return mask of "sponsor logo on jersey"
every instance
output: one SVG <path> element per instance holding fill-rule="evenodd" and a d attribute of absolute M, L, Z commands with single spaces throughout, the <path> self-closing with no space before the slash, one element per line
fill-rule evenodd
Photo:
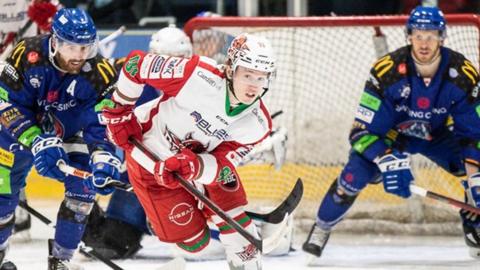
<path fill-rule="evenodd" d="M 0 111 L 4 110 L 10 107 L 11 105 L 11 104 L 3 100 L 0 100 Z"/>
<path fill-rule="evenodd" d="M 210 85 L 213 87 L 217 87 L 215 80 L 210 77 L 207 76 L 204 72 L 200 70 L 200 71 L 197 72 L 197 75 L 205 81 Z"/>
<path fill-rule="evenodd" d="M 12 65 L 8 64 L 6 64 L 4 68 L 3 73 L 4 73 L 15 82 L 19 82 L 18 81 L 20 78 L 18 73 L 16 69 Z"/>
<path fill-rule="evenodd" d="M 32 87 L 35 88 L 39 88 L 41 85 L 41 81 L 42 77 L 40 77 L 33 75 L 35 76 L 30 76 L 29 82 Z"/>
<path fill-rule="evenodd" d="M 431 126 L 429 122 L 418 120 L 411 120 L 400 123 L 396 126 L 399 133 L 401 133 L 407 136 L 414 137 L 430 141 L 432 139 L 431 132 Z"/>
<path fill-rule="evenodd" d="M 47 111 L 51 108 L 53 108 L 57 110 L 58 111 L 63 111 L 68 110 L 72 108 L 77 106 L 77 104 L 75 100 L 70 100 L 64 103 L 55 102 L 51 103 L 50 103 L 46 100 L 41 100 L 37 102 L 40 107 L 44 107 L 44 110 Z"/>
<path fill-rule="evenodd" d="M 430 100 L 428 98 L 424 97 L 419 97 L 417 100 L 417 106 L 421 109 L 426 109 L 430 107 Z"/>
<path fill-rule="evenodd" d="M 357 111 L 355 117 L 360 120 L 369 124 L 372 122 L 374 115 L 375 117 L 375 112 L 371 110 L 361 106 L 358 106 Z"/>
<path fill-rule="evenodd" d="M 447 113 L 447 109 L 444 107 L 436 108 L 432 108 L 432 110 L 430 111 L 416 111 L 409 108 L 408 106 L 404 105 L 396 105 L 395 110 L 395 111 L 400 112 L 405 112 L 407 113 L 409 117 L 421 119 L 430 119 L 434 113 L 439 115 Z"/>
<path fill-rule="evenodd" d="M 138 72 L 138 62 L 140 58 L 140 55 L 136 55 L 132 57 L 131 57 L 125 65 L 125 70 L 130 76 L 134 77 Z"/>
<path fill-rule="evenodd" d="M 39 58 L 39 54 L 35 51 L 32 51 L 27 54 L 27 60 L 28 62 L 33 64 L 37 62 Z"/>
<path fill-rule="evenodd" d="M 52 90 L 47 92 L 47 102 L 54 102 L 58 100 L 59 95 L 59 91 L 55 90 Z"/>
<path fill-rule="evenodd" d="M 0 122 L 3 126 L 8 128 L 14 122 L 22 119 L 26 117 L 18 110 L 19 109 L 14 107 L 3 112 L 0 116 Z"/>
<path fill-rule="evenodd" d="M 170 57 L 165 64 L 163 68 L 163 72 L 161 74 L 161 78 L 167 79 L 173 77 L 173 71 L 175 66 L 179 60 L 179 58 L 176 58 Z"/>
<path fill-rule="evenodd" d="M 253 147 L 254 146 L 249 146 L 243 147 L 243 146 L 228 152 L 225 156 L 226 159 L 228 160 L 236 167 L 240 164 L 243 158 L 250 152 Z"/>
<path fill-rule="evenodd" d="M 150 69 L 152 65 L 152 64 L 158 56 L 153 54 L 146 54 L 143 59 L 140 69 L 140 77 L 143 78 L 149 78 L 150 73 Z"/>
<path fill-rule="evenodd" d="M 216 179 L 217 183 L 219 183 L 221 188 L 225 190 L 230 192 L 238 190 L 239 187 L 238 182 L 238 178 L 236 174 L 230 167 L 226 166 L 220 170 L 218 174 L 218 178 Z"/>
<path fill-rule="evenodd" d="M 212 124 L 203 118 L 201 114 L 199 112 L 195 111 L 190 114 L 193 118 L 197 128 L 201 130 L 205 135 L 215 137 L 220 140 L 225 140 L 229 138 L 229 135 L 225 129 L 213 129 Z"/>
<path fill-rule="evenodd" d="M 2 148 L 0 148 L 0 164 L 5 166 L 8 167 L 12 167 L 14 162 L 14 154 L 5 150 Z"/>
<path fill-rule="evenodd" d="M 179 203 L 173 207 L 168 216 L 169 220 L 173 223 L 179 226 L 184 226 L 188 224 L 192 221 L 194 212 L 194 207 L 191 205 L 187 203 Z"/>
<path fill-rule="evenodd" d="M 243 248 L 245 249 L 241 252 L 235 253 L 243 262 L 249 261 L 253 259 L 259 251 L 258 250 L 253 244 L 249 244 L 249 245 Z"/>
<path fill-rule="evenodd" d="M 361 97 L 360 104 L 363 106 L 373 110 L 376 111 L 378 110 L 381 104 L 381 100 L 378 98 L 366 92 L 363 92 Z"/>
<path fill-rule="evenodd" d="M 411 92 L 411 89 L 409 85 L 407 84 L 403 86 L 400 90 L 400 95 L 401 97 L 406 99 L 407 98 L 408 98 Z"/>
<path fill-rule="evenodd" d="M 402 75 L 406 74 L 407 72 L 406 64 L 404 63 L 400 63 L 397 68 L 398 73 Z"/>
<path fill-rule="evenodd" d="M 164 64 L 165 58 L 163 57 L 160 56 L 156 57 L 154 62 L 153 63 L 151 70 L 151 76 L 153 79 L 154 75 L 153 77 L 154 74 L 158 75 L 160 73 L 163 62 Z M 157 78 L 159 78 L 159 76 L 154 77 Z"/>
<path fill-rule="evenodd" d="M 458 72 L 455 68 L 450 68 L 449 71 L 449 75 L 451 78 L 455 78 L 458 77 L 459 73 Z"/>
<path fill-rule="evenodd" d="M 186 64 L 188 61 L 188 59 L 181 59 L 181 61 L 175 66 L 174 71 L 173 78 L 182 78 L 184 77 L 184 73 Z"/>

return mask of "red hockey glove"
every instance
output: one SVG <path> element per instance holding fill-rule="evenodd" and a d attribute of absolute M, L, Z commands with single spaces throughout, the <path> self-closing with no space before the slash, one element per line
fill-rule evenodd
<path fill-rule="evenodd" d="M 28 7 L 28 17 L 37 24 L 40 29 L 45 32 L 50 32 L 52 19 L 57 10 L 57 7 L 51 3 L 47 1 L 35 1 Z"/>
<path fill-rule="evenodd" d="M 142 128 L 135 115 L 133 112 L 133 106 L 129 105 L 125 105 L 123 106 L 118 106 L 115 108 L 105 108 L 102 113 L 103 117 L 107 123 L 107 135 L 110 141 L 126 151 L 132 151 L 133 145 L 129 142 L 129 138 L 131 137 L 141 141 L 142 137 Z"/>
<path fill-rule="evenodd" d="M 179 184 L 174 175 L 176 173 L 184 179 L 188 181 L 192 181 L 198 178 L 203 167 L 203 165 L 199 157 L 195 153 L 190 150 L 185 148 L 175 155 L 169 158 L 164 161 L 160 161 L 155 164 L 155 171 L 154 175 L 156 180 L 158 184 L 164 186 L 168 188 L 173 189 L 177 188 Z"/>

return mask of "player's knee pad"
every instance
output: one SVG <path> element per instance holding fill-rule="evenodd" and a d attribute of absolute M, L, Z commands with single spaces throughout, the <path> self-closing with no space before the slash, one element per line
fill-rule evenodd
<path fill-rule="evenodd" d="M 254 270 L 261 269 L 261 254 L 255 246 L 248 241 L 229 225 L 217 216 L 212 216 L 212 219 L 220 230 L 220 240 L 225 249 L 226 255 L 231 269 L 250 269 Z M 242 206 L 226 212 L 235 220 L 247 231 L 255 237 L 259 237 L 256 227 L 252 221 L 244 211 Z"/>
<path fill-rule="evenodd" d="M 67 197 L 63 201 L 61 205 L 57 216 L 61 219 L 69 221 L 76 223 L 85 224 L 87 223 L 88 218 L 87 218 L 91 211 L 93 207 L 93 202 L 86 202 Z"/>
<path fill-rule="evenodd" d="M 342 186 L 339 185 L 339 181 L 336 179 L 332 184 L 329 189 L 327 193 L 328 194 L 333 197 L 334 202 L 338 204 L 345 205 L 352 205 L 357 197 L 359 193 L 352 193 L 347 190 Z"/>
<path fill-rule="evenodd" d="M 187 252 L 192 253 L 197 253 L 201 251 L 210 244 L 210 232 L 208 227 L 206 226 L 202 231 L 193 237 L 190 238 L 182 242 L 178 243 L 177 244 L 178 247 Z"/>

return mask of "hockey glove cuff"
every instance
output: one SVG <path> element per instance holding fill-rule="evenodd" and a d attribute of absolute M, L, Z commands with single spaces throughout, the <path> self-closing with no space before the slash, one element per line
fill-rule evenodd
<path fill-rule="evenodd" d="M 53 135 L 41 134 L 36 137 L 33 141 L 31 150 L 34 157 L 34 164 L 37 171 L 40 175 L 63 181 L 67 175 L 59 169 L 58 164 L 61 162 L 68 164 L 69 160 L 67 155 L 63 147 L 63 143 L 62 139 L 57 137 Z"/>
<path fill-rule="evenodd" d="M 393 153 L 385 155 L 374 160 L 382 174 L 384 188 L 387 193 L 391 193 L 399 196 L 405 198 L 411 197 L 411 194 L 409 186 L 413 179 L 413 176 L 411 172 L 410 158 L 408 154 L 397 152 L 393 152 Z"/>
<path fill-rule="evenodd" d="M 104 118 L 107 123 L 107 136 L 111 142 L 118 146 L 126 151 L 132 151 L 133 145 L 129 142 L 129 138 L 131 137 L 141 141 L 142 137 L 142 128 L 135 115 L 133 111 L 133 106 L 129 105 L 124 105 L 122 106 L 118 106 L 115 108 L 105 108 L 102 113 Z"/>
<path fill-rule="evenodd" d="M 155 172 L 154 176 L 158 184 L 166 187 L 172 189 L 179 187 L 179 183 L 176 179 L 175 173 L 184 179 L 188 181 L 192 181 L 196 179 L 200 176 L 203 169 L 203 164 L 200 157 L 189 149 L 183 149 L 177 154 L 169 158 L 164 161 L 160 161 L 155 164 Z"/>
<path fill-rule="evenodd" d="M 92 155 L 89 163 L 92 171 L 92 176 L 83 182 L 88 189 L 96 192 L 103 195 L 107 195 L 114 191 L 114 187 L 108 185 L 110 180 L 115 180 L 120 178 L 120 172 L 121 161 L 116 157 L 110 153 L 105 151 L 95 151 Z"/>

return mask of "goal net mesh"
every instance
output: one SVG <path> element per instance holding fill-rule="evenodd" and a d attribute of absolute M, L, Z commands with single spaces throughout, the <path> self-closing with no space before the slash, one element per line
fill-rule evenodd
<path fill-rule="evenodd" d="M 245 186 L 251 205 L 277 205 L 289 192 L 298 177 L 304 182 L 304 196 L 295 214 L 300 228 L 306 228 L 313 224 L 319 204 L 332 182 L 339 174 L 347 159 L 350 147 L 348 137 L 360 96 L 372 65 L 383 53 L 375 50 L 376 45 L 387 45 L 389 52 L 407 44 L 404 31 L 405 16 L 384 16 L 380 17 L 294 18 L 197 18 L 187 23 L 185 30 L 192 38 L 195 53 L 212 57 L 218 61 L 224 61 L 226 49 L 233 37 L 244 31 L 269 38 L 276 53 L 278 71 L 274 83 L 263 99 L 271 112 L 284 111 L 272 121 L 274 126 L 288 128 L 287 154 L 285 162 L 279 171 L 275 169 L 269 156 L 265 155 L 239 169 L 240 176 Z M 411 198 L 406 200 L 384 193 L 382 184 L 368 186 L 363 190 L 344 220 L 336 229 L 354 232 L 368 232 L 420 234 L 459 234 L 461 229 L 457 210 L 425 198 Z M 479 29 L 476 17 L 469 15 L 447 15 L 447 37 L 444 45 L 462 53 L 479 68 Z M 463 190 L 458 179 L 450 175 L 423 157 L 414 156 L 413 162 L 416 185 L 463 201 Z M 375 43 L 376 30 L 380 30 L 386 42 Z"/>

